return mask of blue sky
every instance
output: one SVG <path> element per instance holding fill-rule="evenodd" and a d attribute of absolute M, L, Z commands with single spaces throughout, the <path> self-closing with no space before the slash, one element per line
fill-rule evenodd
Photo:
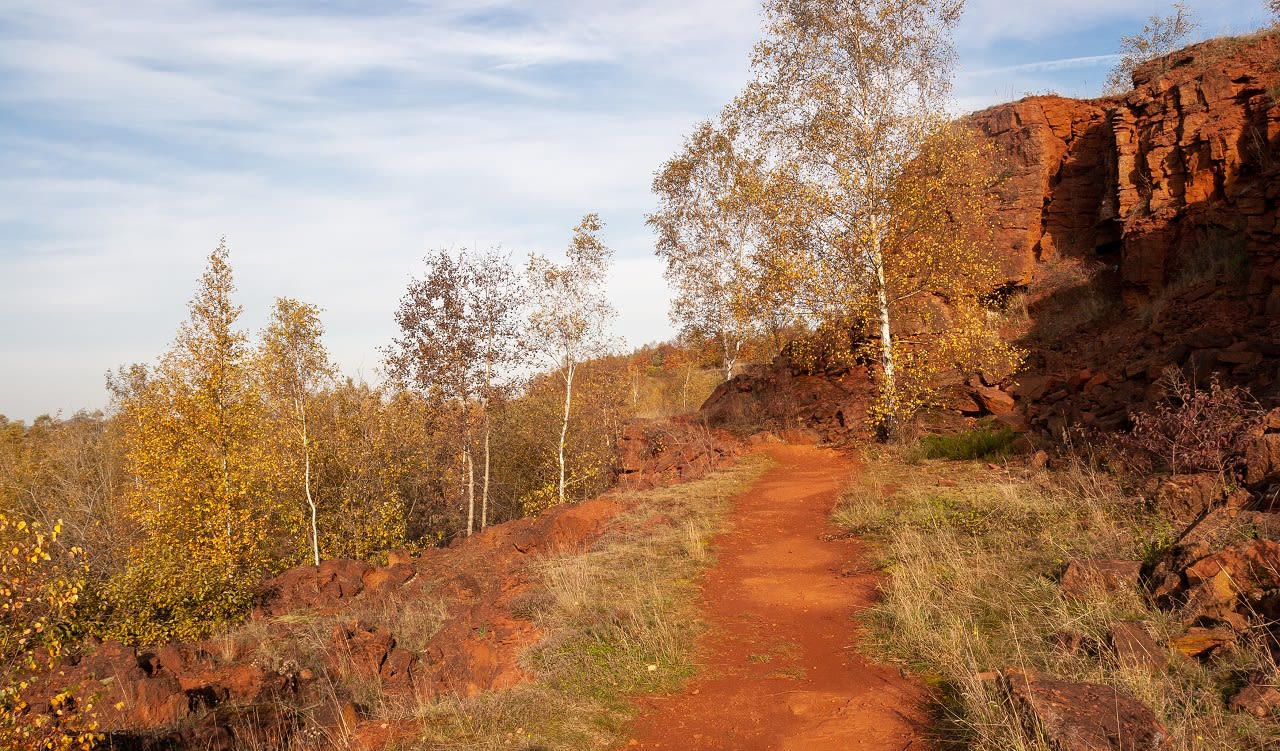
<path fill-rule="evenodd" d="M 659 0 L 625 3 L 561 0 L 222 2 L 211 0 L 138 0 L 115 4 L 49 0 L 5 0 L 0 9 L 0 413 L 15 419 L 106 406 L 103 374 L 121 364 L 152 361 L 169 346 L 209 251 L 226 235 L 248 329 L 261 329 L 274 296 L 289 295 L 325 308 L 326 342 L 345 373 L 378 381 L 379 348 L 395 334 L 393 313 L 407 281 L 433 247 L 501 247 L 514 253 L 559 253 L 583 213 L 598 211 L 607 224 L 604 237 L 618 255 L 610 292 L 621 315 L 614 329 L 632 346 L 670 336 L 664 284 L 642 216 L 653 208 L 649 181 L 697 120 L 713 115 L 746 81 L 750 48 L 759 35 L 758 3 L 745 0 Z M 956 108 L 969 111 L 1032 93 L 1096 96 L 1120 39 L 1169 3 L 1134 0 L 971 1 L 957 36 Z M 1263 0 L 1192 0 L 1204 36 L 1250 31 L 1267 20 Z"/>

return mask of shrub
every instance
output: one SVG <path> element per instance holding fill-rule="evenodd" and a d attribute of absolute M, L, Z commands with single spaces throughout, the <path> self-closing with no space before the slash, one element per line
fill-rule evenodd
<path fill-rule="evenodd" d="M 70 688 L 50 698 L 52 713 L 35 712 L 28 702 L 34 674 L 50 667 L 67 652 L 72 640 L 74 611 L 84 586 L 83 553 L 75 547 L 56 557 L 57 541 L 62 529 L 60 520 L 50 530 L 12 518 L 0 511 L 0 688 L 0 748 L 53 750 L 90 749 L 98 740 L 89 702 L 77 705 Z"/>
<path fill-rule="evenodd" d="M 1121 94 L 1130 89 L 1134 71 L 1144 63 L 1171 53 L 1185 42 L 1198 25 L 1193 12 L 1180 0 L 1172 5 L 1173 14 L 1165 16 L 1151 14 L 1141 33 L 1122 37 L 1119 63 L 1109 72 L 1106 84 L 1106 94 Z"/>
<path fill-rule="evenodd" d="M 1136 468 L 1163 467 L 1174 473 L 1215 472 L 1224 475 L 1235 475 L 1246 450 L 1250 429 L 1262 417 L 1262 410 L 1247 390 L 1237 387 L 1223 387 L 1214 375 L 1206 388 L 1197 388 L 1176 368 L 1168 368 L 1158 382 L 1163 388 L 1165 397 L 1152 412 L 1132 415 L 1133 429 L 1129 434 L 1116 437 L 1113 442 Z"/>

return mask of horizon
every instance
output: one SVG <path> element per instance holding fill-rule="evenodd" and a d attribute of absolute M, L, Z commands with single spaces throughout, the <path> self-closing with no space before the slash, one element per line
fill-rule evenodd
<path fill-rule="evenodd" d="M 643 216 L 655 207 L 649 180 L 700 120 L 713 116 L 747 81 L 750 48 L 760 36 L 758 5 L 744 0 L 661 1 L 615 9 L 580 2 L 526 3 L 504 1 L 367 4 L 334 0 L 323 5 L 196 1 L 139 4 L 128 19 L 105 9 L 14 0 L 0 15 L 0 153 L 10 169 L 0 180 L 0 269 L 10 288 L 1 303 L 0 415 L 30 423 L 35 417 L 106 409 L 105 374 L 123 364 L 153 362 L 168 349 L 211 250 L 226 236 L 247 332 L 260 331 L 275 297 L 287 295 L 323 308 L 327 347 L 345 375 L 376 382 L 382 347 L 396 334 L 394 312 L 411 276 L 421 276 L 426 253 L 440 247 L 500 247 L 520 257 L 533 251 L 559 258 L 582 214 L 598 212 L 606 225 L 601 237 L 616 252 L 609 290 L 628 349 L 671 338 L 666 287 Z M 956 34 L 955 112 L 968 112 L 1047 91 L 1084 99 L 1099 95 L 1123 35 L 1136 33 L 1149 14 L 1169 12 L 1168 3 L 1127 0 L 1046 3 L 1010 8 L 995 0 L 972 0 Z M 1269 19 L 1262 0 L 1190 3 L 1201 24 L 1191 40 L 1253 31 Z"/>

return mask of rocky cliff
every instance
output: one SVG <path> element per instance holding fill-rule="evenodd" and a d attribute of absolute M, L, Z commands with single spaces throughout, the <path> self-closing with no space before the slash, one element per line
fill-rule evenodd
<path fill-rule="evenodd" d="M 1202 385 L 1212 379 L 1245 385 L 1269 407 L 1280 402 L 1280 34 L 1276 29 L 1247 37 L 1210 40 L 1149 63 L 1135 71 L 1133 90 L 1124 96 L 1087 100 L 1039 95 L 969 115 L 968 123 L 994 153 L 996 186 L 990 197 L 994 252 L 1007 280 L 1006 334 L 1018 339 L 1030 354 L 1024 373 L 999 383 L 973 378 L 945 386 L 943 412 L 970 416 L 993 413 L 1012 424 L 1059 434 L 1069 424 L 1120 428 L 1161 394 L 1160 380 L 1175 371 Z M 863 415 L 871 391 L 864 371 L 805 375 L 782 361 L 754 368 L 716 390 L 702 410 L 711 424 L 807 429 L 835 441 L 856 436 L 852 415 Z"/>
<path fill-rule="evenodd" d="M 1051 96 L 1033 97 L 971 115 L 973 126 L 995 145 L 1004 168 L 998 199 L 997 243 L 1012 280 L 1033 282 L 1039 266 L 1066 257 L 1106 258 L 1120 267 L 1129 302 L 1141 302 L 1196 263 L 1215 234 L 1231 236 L 1251 255 L 1255 272 L 1249 292 L 1266 299 L 1276 278 L 1271 273 L 1278 256 L 1280 185 L 1280 34 L 1272 32 L 1251 37 L 1211 40 L 1147 64 L 1136 71 L 1134 90 L 1125 97 L 1084 101 Z"/>
<path fill-rule="evenodd" d="M 1051 96 L 1032 97 L 974 114 L 969 122 L 998 152 L 1001 179 L 993 199 L 996 250 L 1010 282 L 1026 291 L 1023 341 L 1031 352 L 1030 372 L 1005 387 L 1017 395 L 1032 424 L 1056 432 L 1071 422 L 1120 427 L 1130 412 L 1155 395 L 1152 384 L 1174 367 L 1200 383 L 1213 376 L 1247 385 L 1263 400 L 1275 402 L 1280 349 L 1280 155 L 1280 32 L 1270 31 L 1247 37 L 1210 40 L 1146 64 L 1135 72 L 1133 91 L 1121 97 L 1084 101 Z"/>

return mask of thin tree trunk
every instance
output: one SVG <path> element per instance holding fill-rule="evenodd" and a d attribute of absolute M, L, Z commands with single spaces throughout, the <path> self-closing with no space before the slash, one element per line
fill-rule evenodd
<path fill-rule="evenodd" d="M 484 461 L 480 529 L 484 530 L 487 526 L 487 518 L 490 482 L 491 454 L 491 428 L 488 409 L 486 404 L 484 418 Z"/>
<path fill-rule="evenodd" d="M 481 406 L 483 414 L 484 449 L 480 529 L 484 530 L 487 526 L 487 517 L 490 483 L 491 455 L 491 426 L 489 408 L 489 397 L 492 390 L 491 382 L 492 378 L 492 360 L 486 355 L 484 379 L 484 394 L 481 399 Z"/>
<path fill-rule="evenodd" d="M 467 492 L 468 510 L 466 536 L 470 536 L 474 533 L 475 510 L 475 476 L 473 459 L 470 444 L 470 436 L 466 435 L 463 439 L 467 442 L 464 447 L 464 458 L 467 474 Z"/>
<path fill-rule="evenodd" d="M 566 388 L 565 401 L 558 455 L 559 463 L 559 504 L 565 504 L 566 467 L 565 453 L 570 414 L 572 387 L 575 368 L 576 363 L 568 362 L 565 367 L 565 380 Z"/>
<path fill-rule="evenodd" d="M 301 435 L 304 458 L 304 488 L 306 500 L 310 511 L 311 543 L 312 544 L 314 565 L 320 566 L 320 554 L 318 542 L 317 506 L 312 495 L 310 484 L 310 456 L 308 426 L 305 408 L 300 399 L 296 402 L 301 420 Z"/>
<path fill-rule="evenodd" d="M 688 399 L 689 388 L 694 365 L 691 363 L 686 366 L 686 371 L 681 394 L 682 412 L 688 412 L 690 407 Z"/>
<path fill-rule="evenodd" d="M 225 530 L 228 549 L 229 554 L 232 546 L 232 517 L 234 510 L 232 507 L 230 497 L 230 490 L 229 469 L 225 446 L 221 447 L 222 456 L 220 458 L 223 481 L 222 491 L 226 500 Z"/>
<path fill-rule="evenodd" d="M 721 335 L 724 353 L 725 379 L 726 382 L 732 379 L 734 369 L 737 357 L 737 348 L 733 349 L 732 354 L 728 336 L 722 332 Z"/>
<path fill-rule="evenodd" d="M 885 411 L 883 429 L 886 435 L 891 435 L 896 427 L 897 399 L 895 366 L 892 345 L 892 334 L 888 296 L 879 239 L 877 235 L 873 248 L 873 263 L 876 275 L 876 291 L 879 316 L 881 355 L 883 378 L 884 407 Z"/>

